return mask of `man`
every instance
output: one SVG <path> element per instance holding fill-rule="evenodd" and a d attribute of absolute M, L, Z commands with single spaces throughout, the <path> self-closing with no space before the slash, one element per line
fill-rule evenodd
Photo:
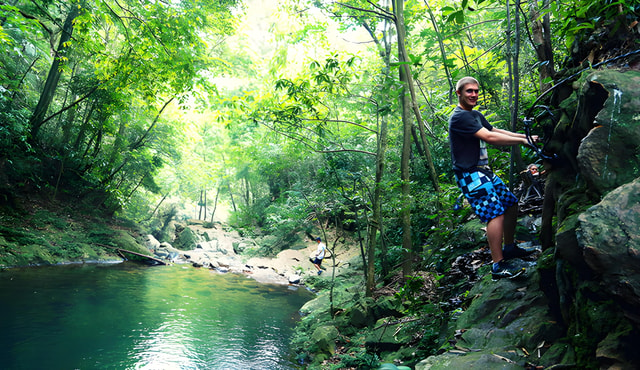
<path fill-rule="evenodd" d="M 514 239 L 517 220 L 517 199 L 498 176 L 494 175 L 489 168 L 486 143 L 502 146 L 519 145 L 529 145 L 525 135 L 493 127 L 481 113 L 473 110 L 477 104 L 479 89 L 478 81 L 472 77 L 464 77 L 457 82 L 456 89 L 459 102 L 449 120 L 449 138 L 454 171 L 457 183 L 480 220 L 487 223 L 486 232 L 493 263 L 492 268 L 493 279 L 516 277 L 524 272 L 524 268 L 517 268 L 507 263 L 508 259 L 523 257 L 532 253 L 517 246 Z M 534 142 L 538 140 L 537 136 L 532 136 Z"/>
<path fill-rule="evenodd" d="M 314 255 L 312 256 L 311 261 L 318 271 L 317 274 L 321 275 L 323 269 L 321 265 L 323 259 L 325 255 L 326 246 L 322 241 L 320 237 L 318 237 L 314 240 L 317 242 L 317 249 Z"/>

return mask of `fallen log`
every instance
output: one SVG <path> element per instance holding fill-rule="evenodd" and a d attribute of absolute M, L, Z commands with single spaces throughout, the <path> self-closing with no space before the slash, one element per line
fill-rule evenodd
<path fill-rule="evenodd" d="M 167 262 L 152 256 L 146 255 L 139 253 L 123 249 L 117 249 L 118 253 L 126 260 L 142 261 L 143 262 L 154 265 L 160 264 L 163 265 L 168 265 Z M 126 255 L 132 255 L 136 257 L 131 258 Z"/>
<path fill-rule="evenodd" d="M 152 256 L 120 248 L 106 245 L 102 244 L 97 244 L 103 247 L 113 249 L 117 252 L 119 256 L 125 260 L 129 260 L 138 261 L 153 265 L 168 265 L 167 262 Z"/>

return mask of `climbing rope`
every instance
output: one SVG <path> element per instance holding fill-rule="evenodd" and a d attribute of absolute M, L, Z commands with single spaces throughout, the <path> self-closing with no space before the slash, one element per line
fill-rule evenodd
<path fill-rule="evenodd" d="M 526 117 L 523 119 L 525 134 L 527 141 L 530 146 L 541 159 L 549 161 L 553 161 L 557 159 L 557 154 L 546 154 L 534 141 L 532 135 L 532 129 L 535 119 L 530 117 Z M 555 117 L 549 108 L 545 106 L 535 106 L 538 108 L 544 108 L 550 116 L 554 122 L 553 127 L 557 124 Z M 548 136 L 543 144 L 543 149 L 546 144 L 545 142 L 549 140 Z"/>

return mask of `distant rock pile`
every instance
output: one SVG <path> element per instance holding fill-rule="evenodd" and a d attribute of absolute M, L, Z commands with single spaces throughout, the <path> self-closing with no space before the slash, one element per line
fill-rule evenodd
<path fill-rule="evenodd" d="M 257 247 L 254 241 L 240 236 L 236 232 L 229 230 L 221 224 L 208 228 L 202 227 L 202 222 L 190 221 L 190 225 L 177 224 L 172 227 L 177 231 L 174 243 L 160 242 L 152 235 L 147 235 L 145 243 L 146 247 L 159 258 L 175 263 L 191 264 L 195 267 L 209 269 L 221 273 L 233 273 L 244 274 L 262 283 L 285 284 L 301 284 L 306 276 L 316 276 L 315 268 L 308 262 L 307 257 L 311 251 L 315 249 L 315 245 L 310 243 L 308 248 L 282 250 L 275 258 L 257 257 L 248 258 L 241 253 L 247 249 Z"/>

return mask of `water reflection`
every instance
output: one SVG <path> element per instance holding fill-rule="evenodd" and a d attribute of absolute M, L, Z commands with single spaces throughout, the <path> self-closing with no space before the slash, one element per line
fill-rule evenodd
<path fill-rule="evenodd" d="M 209 271 L 180 266 L 151 267 L 124 264 L 116 266 L 55 267 L 0 271 L 0 331 L 0 354 L 3 360 L 3 368 L 41 368 L 45 366 L 56 368 L 199 369 L 291 369 L 296 367 L 289 360 L 288 344 L 298 310 L 310 296 L 308 292 L 280 286 L 264 286 L 242 276 L 213 274 Z"/>

